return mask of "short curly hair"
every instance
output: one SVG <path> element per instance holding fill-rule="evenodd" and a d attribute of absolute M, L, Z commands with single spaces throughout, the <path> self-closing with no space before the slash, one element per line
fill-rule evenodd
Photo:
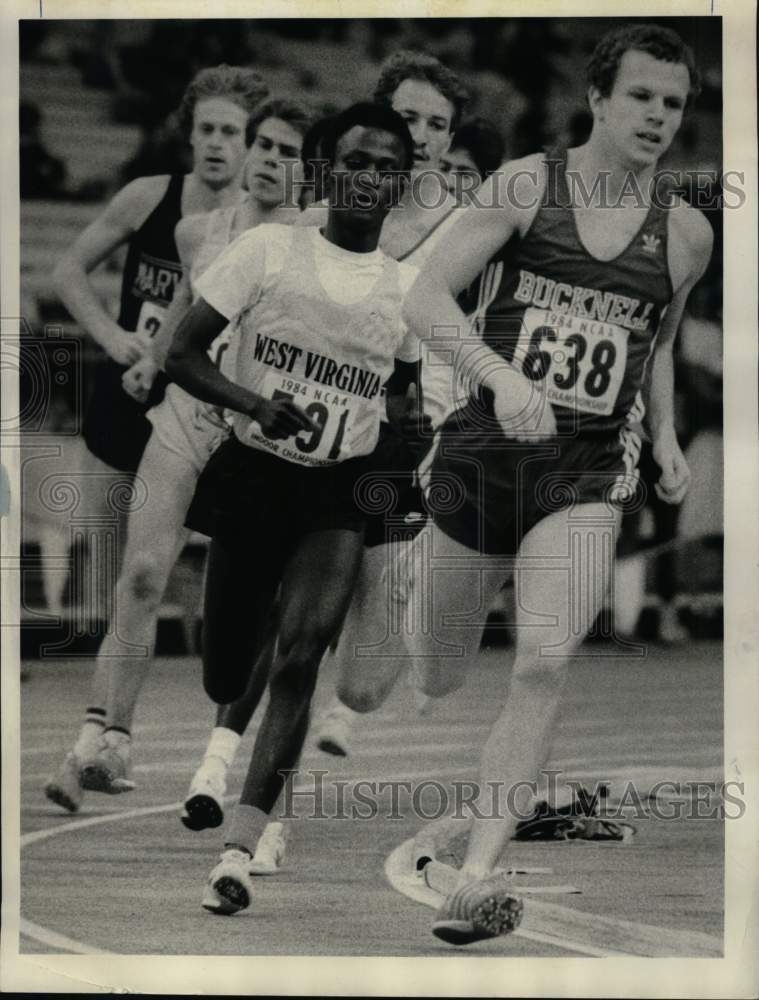
<path fill-rule="evenodd" d="M 490 122 L 482 118 L 477 118 L 461 125 L 456 131 L 450 145 L 450 150 L 463 149 L 468 153 L 475 164 L 483 181 L 498 168 L 505 159 L 505 146 L 503 138 Z"/>
<path fill-rule="evenodd" d="M 335 161 L 338 142 L 341 137 L 357 125 L 388 132 L 396 136 L 403 146 L 404 161 L 402 169 L 405 173 L 413 167 L 414 146 L 408 127 L 403 117 L 386 104 L 375 102 L 357 102 L 338 114 L 329 117 L 325 125 L 320 145 L 320 156 L 332 167 Z"/>
<path fill-rule="evenodd" d="M 375 102 L 392 106 L 392 97 L 402 82 L 408 78 L 427 82 L 442 94 L 453 106 L 451 131 L 456 130 L 470 97 L 469 92 L 456 74 L 441 63 L 437 58 L 418 50 L 403 49 L 396 52 L 387 58 L 380 68 L 380 72 L 373 96 Z"/>
<path fill-rule="evenodd" d="M 186 89 L 178 110 L 178 122 L 183 132 L 188 136 L 192 130 L 194 111 L 198 102 L 205 99 L 219 97 L 228 99 L 250 114 L 258 104 L 268 96 L 270 90 L 260 74 L 249 68 L 221 64 L 217 66 L 206 68 L 197 73 Z"/>
<path fill-rule="evenodd" d="M 697 96 L 701 88 L 701 78 L 696 66 L 692 49 L 671 29 L 655 24 L 627 24 L 604 35 L 596 46 L 587 64 L 586 73 L 589 86 L 595 87 L 603 97 L 608 97 L 613 89 L 622 57 L 629 50 L 641 51 L 659 60 L 671 63 L 681 63 L 688 69 L 690 80 L 689 103 Z"/>
<path fill-rule="evenodd" d="M 284 121 L 303 137 L 311 130 L 316 117 L 315 113 L 307 104 L 282 97 L 269 97 L 256 106 L 249 118 L 246 128 L 246 143 L 249 147 L 254 141 L 258 129 L 262 122 L 269 118 L 276 118 Z"/>

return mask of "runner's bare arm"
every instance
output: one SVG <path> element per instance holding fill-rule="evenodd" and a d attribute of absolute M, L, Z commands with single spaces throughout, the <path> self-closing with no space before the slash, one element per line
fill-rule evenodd
<path fill-rule="evenodd" d="M 438 353 L 430 340 L 427 345 L 444 360 L 450 360 L 451 337 L 460 341 L 455 362 L 457 374 L 465 384 L 479 382 L 488 384 L 496 394 L 496 413 L 517 418 L 533 406 L 534 384 L 512 368 L 478 338 L 470 336 L 468 320 L 454 298 L 479 275 L 495 252 L 515 234 L 525 234 L 539 206 L 545 182 L 540 156 L 532 156 L 508 164 L 482 185 L 478 192 L 478 203 L 467 208 L 435 247 L 406 299 L 404 314 L 409 327 L 422 339 L 431 338 L 433 329 L 447 333 Z M 550 416 L 550 407 L 544 407 L 546 417 Z"/>
<path fill-rule="evenodd" d="M 655 488 L 658 496 L 667 503 L 676 504 L 681 502 L 688 488 L 690 473 L 677 440 L 674 413 L 674 369 L 673 348 L 689 293 L 706 269 L 711 255 L 713 240 L 711 228 L 701 213 L 685 205 L 672 210 L 670 239 L 672 259 L 683 274 L 673 274 L 677 289 L 659 329 L 654 351 L 649 385 L 648 416 L 654 458 L 662 470 L 662 474 Z"/>
<path fill-rule="evenodd" d="M 258 421 L 264 430 L 280 437 L 287 437 L 302 429 L 313 430 L 314 424 L 301 409 L 289 400 L 269 400 L 236 384 L 224 376 L 207 355 L 209 347 L 229 323 L 229 319 L 218 312 L 201 297 L 181 320 L 171 345 L 166 361 L 166 371 L 169 377 L 196 398 L 249 416 Z"/>
<path fill-rule="evenodd" d="M 116 194 L 103 213 L 84 230 L 56 266 L 53 276 L 56 289 L 64 304 L 73 317 L 113 359 L 122 364 L 132 364 L 142 354 L 143 348 L 135 335 L 127 335 L 107 313 L 94 290 L 88 276 L 95 267 L 128 239 L 142 224 L 164 195 L 168 181 L 167 175 L 134 180 Z"/>
<path fill-rule="evenodd" d="M 167 311 L 160 328 L 153 339 L 152 348 L 153 357 L 157 365 L 163 369 L 172 340 L 180 321 L 192 305 L 192 294 L 189 275 L 195 256 L 203 241 L 208 223 L 207 213 L 188 216 L 180 220 L 175 229 L 175 239 L 182 267 L 182 278 L 174 293 L 170 307 Z"/>
<path fill-rule="evenodd" d="M 183 276 L 174 291 L 171 303 L 158 331 L 145 352 L 122 376 L 122 386 L 125 392 L 141 403 L 147 401 L 152 386 L 158 372 L 165 367 L 166 357 L 175 331 L 179 323 L 193 303 L 187 269 L 183 269 Z"/>

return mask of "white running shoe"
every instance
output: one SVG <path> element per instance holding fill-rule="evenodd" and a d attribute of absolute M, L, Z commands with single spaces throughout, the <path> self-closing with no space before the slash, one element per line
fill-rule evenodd
<path fill-rule="evenodd" d="M 184 810 L 180 818 L 185 827 L 193 831 L 200 831 L 221 826 L 224 820 L 223 799 L 226 793 L 226 783 L 227 767 L 220 757 L 208 756 L 203 761 L 193 777 L 184 804 Z"/>
<path fill-rule="evenodd" d="M 79 809 L 83 795 L 79 777 L 80 763 L 73 751 L 68 751 L 58 771 L 47 783 L 44 788 L 44 794 L 49 800 L 62 807 L 71 813 L 76 813 Z"/>
<path fill-rule="evenodd" d="M 267 824 L 258 842 L 254 856 L 248 867 L 249 875 L 257 876 L 275 875 L 279 873 L 284 860 L 286 848 L 286 834 L 284 825 L 279 821 Z"/>
<path fill-rule="evenodd" d="M 319 750 L 337 756 L 348 756 L 350 751 L 350 739 L 353 727 L 358 714 L 338 701 L 333 707 L 326 712 L 316 724 L 315 739 L 316 745 Z"/>
<path fill-rule="evenodd" d="M 251 859 L 249 853 L 234 849 L 228 849 L 221 854 L 219 862 L 210 874 L 202 900 L 203 908 L 218 915 L 231 915 L 245 909 L 250 905 L 253 889 L 248 870 Z"/>

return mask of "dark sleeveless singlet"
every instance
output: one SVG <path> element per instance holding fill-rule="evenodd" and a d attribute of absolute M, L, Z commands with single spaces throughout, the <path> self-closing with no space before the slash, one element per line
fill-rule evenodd
<path fill-rule="evenodd" d="M 171 301 L 182 271 L 173 231 L 183 214 L 180 209 L 185 175 L 172 175 L 162 198 L 139 229 L 130 237 L 123 275 L 118 324 L 126 331 L 144 331 L 152 336 L 156 333 Z M 121 380 L 126 368 L 107 357 L 97 368 L 94 385 L 83 426 L 84 439 L 90 451 L 109 466 L 122 471 L 136 471 L 153 428 L 144 414 L 162 400 L 167 382 L 163 373 L 159 373 L 146 403 L 139 403 L 122 390 Z"/>
<path fill-rule="evenodd" d="M 120 310 L 117 323 L 126 331 L 135 331 L 139 325 L 151 330 L 151 316 L 158 310 L 166 310 L 171 302 L 175 288 L 181 278 L 182 270 L 173 232 L 182 215 L 181 202 L 185 175 L 172 175 L 164 196 L 142 225 L 130 238 L 123 274 Z M 141 312 L 146 314 L 140 323 Z"/>
<path fill-rule="evenodd" d="M 666 207 L 653 205 L 628 245 L 610 261 L 597 260 L 582 244 L 572 209 L 566 173 L 566 151 L 547 156 L 549 175 L 544 199 L 525 237 L 509 239 L 492 258 L 462 305 L 468 310 L 487 345 L 534 382 L 542 381 L 556 418 L 557 436 L 546 441 L 521 444 L 507 439 L 492 415 L 492 396 L 486 389 L 447 419 L 433 466 L 430 500 L 436 522 L 450 536 L 480 552 L 515 554 L 526 533 L 546 515 L 577 503 L 627 504 L 636 488 L 640 442 L 628 425 L 644 416 L 640 390 L 661 318 L 673 295 L 668 263 L 668 213 Z M 442 505 L 431 503 L 437 492 L 448 497 Z"/>
<path fill-rule="evenodd" d="M 667 208 L 653 203 L 639 230 L 624 250 L 611 260 L 601 261 L 589 253 L 580 241 L 566 177 L 566 150 L 548 158 L 549 176 L 544 199 L 525 238 L 511 240 L 492 258 L 480 278 L 478 301 L 473 303 L 476 322 L 485 342 L 532 380 L 544 380 L 561 431 L 606 432 L 622 425 L 634 407 L 662 314 L 673 297 L 668 265 Z"/>

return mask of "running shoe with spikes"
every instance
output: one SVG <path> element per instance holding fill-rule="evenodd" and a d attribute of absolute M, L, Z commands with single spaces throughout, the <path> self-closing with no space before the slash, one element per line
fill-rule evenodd
<path fill-rule="evenodd" d="M 130 742 L 126 740 L 115 744 L 108 744 L 103 747 L 91 758 L 80 763 L 79 779 L 82 789 L 114 795 L 132 791 L 137 786 L 129 777 L 131 763 L 130 758 Z"/>
<path fill-rule="evenodd" d="M 82 800 L 83 794 L 79 776 L 80 764 L 79 760 L 73 751 L 68 751 L 58 771 L 45 785 L 44 794 L 51 801 L 72 813 L 78 812 Z"/>
<path fill-rule="evenodd" d="M 324 752 L 337 756 L 348 756 L 350 751 L 350 739 L 357 714 L 339 701 L 321 717 L 316 727 L 315 738 L 316 746 Z"/>
<path fill-rule="evenodd" d="M 252 860 L 249 853 L 235 849 L 228 849 L 221 854 L 219 862 L 210 874 L 202 900 L 203 908 L 217 915 L 232 915 L 248 907 L 252 897 L 253 889 L 248 868 Z"/>
<path fill-rule="evenodd" d="M 286 847 L 286 837 L 284 825 L 279 821 L 267 824 L 258 842 L 254 856 L 248 867 L 249 874 L 253 876 L 260 876 L 275 875 L 280 872 L 285 855 Z"/>
<path fill-rule="evenodd" d="M 220 757 L 206 757 L 192 779 L 180 820 L 186 828 L 195 832 L 221 826 L 224 820 L 223 801 L 226 791 L 226 766 Z"/>
<path fill-rule="evenodd" d="M 501 873 L 483 879 L 469 882 L 451 894 L 438 912 L 432 926 L 433 933 L 442 940 L 452 945 L 464 945 L 510 933 L 519 926 L 523 913 L 523 902 Z"/>

